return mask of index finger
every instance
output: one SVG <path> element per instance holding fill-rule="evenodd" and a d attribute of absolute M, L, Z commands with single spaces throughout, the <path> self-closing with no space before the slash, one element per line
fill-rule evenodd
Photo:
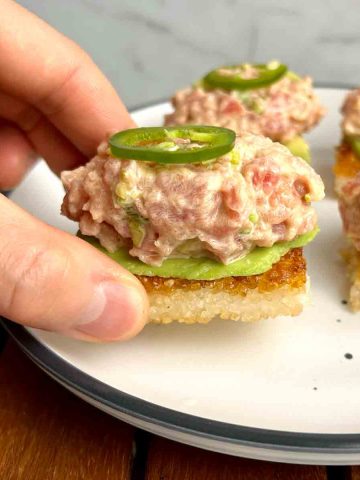
<path fill-rule="evenodd" d="M 32 105 L 41 112 L 88 158 L 95 153 L 97 146 L 109 131 L 131 128 L 134 124 L 123 103 L 110 83 L 87 54 L 71 40 L 55 30 L 43 21 L 22 7 L 10 0 L 2 0 L 0 39 L 0 89 Z"/>

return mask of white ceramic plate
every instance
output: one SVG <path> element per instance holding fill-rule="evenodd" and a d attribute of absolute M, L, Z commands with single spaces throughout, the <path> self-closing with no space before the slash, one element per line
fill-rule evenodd
<path fill-rule="evenodd" d="M 167 326 L 148 326 L 137 338 L 124 344 L 96 345 L 83 343 L 40 331 L 29 330 L 7 323 L 7 327 L 34 361 L 66 387 L 89 402 L 115 416 L 144 429 L 182 442 L 235 455 L 286 462 L 339 464 L 360 463 L 360 315 L 353 315 L 342 302 L 346 295 L 345 270 L 338 253 L 342 243 L 341 225 L 332 188 L 331 168 L 334 148 L 339 139 L 339 108 L 346 91 L 339 89 L 317 89 L 321 99 L 328 109 L 328 115 L 308 137 L 312 149 L 314 166 L 323 177 L 327 188 L 327 199 L 317 206 L 321 233 L 306 250 L 312 286 L 311 292 L 312 302 L 298 318 L 284 317 L 252 324 L 216 321 L 206 325 L 187 326 L 175 324 Z M 12 196 L 13 200 L 52 225 L 72 232 L 76 232 L 76 225 L 59 215 L 63 192 L 60 182 L 47 168 L 44 163 L 40 163 Z M 164 112 L 170 111 L 170 106 L 164 103 L 136 111 L 133 116 L 140 125 L 161 125 Z"/>

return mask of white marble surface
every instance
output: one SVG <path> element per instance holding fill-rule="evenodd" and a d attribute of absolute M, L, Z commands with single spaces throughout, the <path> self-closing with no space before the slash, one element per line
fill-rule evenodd
<path fill-rule="evenodd" d="M 190 83 L 208 70 L 219 64 L 246 60 L 259 61 L 275 58 L 282 60 L 301 73 L 311 73 L 318 83 L 335 83 L 360 84 L 360 2 L 356 0 L 231 0 L 219 0 L 214 2 L 200 0 L 19 0 L 22 4 L 36 13 L 58 29 L 76 41 L 91 54 L 95 61 L 108 76 L 126 103 L 130 107 L 168 97 L 178 88 Z"/>

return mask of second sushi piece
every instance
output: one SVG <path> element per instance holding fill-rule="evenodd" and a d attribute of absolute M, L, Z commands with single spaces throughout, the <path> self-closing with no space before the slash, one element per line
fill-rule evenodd
<path fill-rule="evenodd" d="M 219 68 L 210 72 L 194 85 L 177 92 L 171 100 L 175 111 L 165 117 L 165 125 L 188 124 L 200 124 L 220 126 L 229 128 L 238 133 L 247 132 L 264 135 L 287 146 L 294 155 L 310 160 L 309 147 L 301 135 L 316 125 L 323 116 L 325 111 L 314 91 L 311 78 L 307 76 L 301 77 L 294 73 L 289 71 L 286 66 L 276 61 L 272 61 L 267 64 L 244 64 Z"/>
<path fill-rule="evenodd" d="M 335 182 L 335 188 L 339 201 L 339 208 L 342 219 L 344 231 L 349 241 L 348 246 L 343 253 L 344 258 L 347 263 L 351 286 L 350 290 L 349 299 L 350 305 L 353 311 L 360 311 L 360 88 L 350 91 L 346 96 L 342 108 L 342 121 L 341 125 L 342 133 L 342 140 L 336 151 L 336 162 L 334 166 Z"/>

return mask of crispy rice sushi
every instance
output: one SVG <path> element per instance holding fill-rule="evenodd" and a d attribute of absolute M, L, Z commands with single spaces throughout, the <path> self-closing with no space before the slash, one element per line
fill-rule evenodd
<path fill-rule="evenodd" d="M 158 323 L 177 321 L 186 323 L 207 322 L 216 317 L 235 320 L 250 321 L 281 315 L 295 315 L 301 312 L 307 296 L 307 275 L 302 249 L 317 234 L 317 218 L 311 202 L 323 199 L 324 189 L 321 179 L 305 161 L 292 155 L 284 146 L 260 135 L 244 134 L 236 137 L 234 132 L 224 128 L 192 126 L 163 128 L 157 127 L 127 130 L 114 135 L 100 146 L 97 155 L 86 165 L 61 174 L 66 193 L 62 207 L 63 214 L 79 223 L 80 235 L 136 275 L 147 291 L 150 301 L 150 321 Z"/>

